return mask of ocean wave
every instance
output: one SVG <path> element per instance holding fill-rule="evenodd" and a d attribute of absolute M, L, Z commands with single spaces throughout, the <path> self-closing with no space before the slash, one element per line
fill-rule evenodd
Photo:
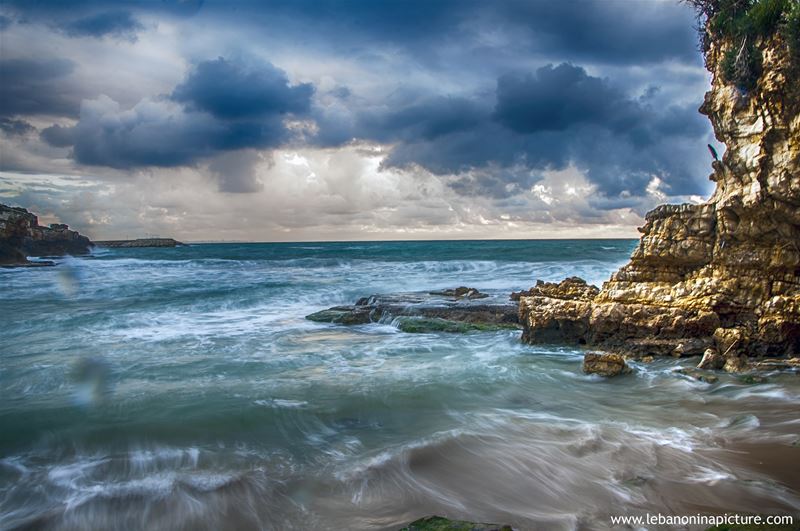
<path fill-rule="evenodd" d="M 583 349 L 522 343 L 517 330 L 469 334 L 404 334 L 386 322 L 351 327 L 307 321 L 304 315 L 371 294 L 426 291 L 468 284 L 504 301 L 511 290 L 527 289 L 538 279 L 554 281 L 577 274 L 598 285 L 625 257 L 623 253 L 571 241 L 572 250 L 591 248 L 591 252 L 562 252 L 566 244 L 430 244 L 410 250 L 406 244 L 364 244 L 194 246 L 190 249 L 115 251 L 86 258 L 66 259 L 48 270 L 1 272 L 7 311 L 0 316 L 0 391 L 6 399 L 0 408 L 0 527 L 98 528 L 207 529 L 266 528 L 329 529 L 398 528 L 419 512 L 510 523 L 520 528 L 572 529 L 590 527 L 612 511 L 627 514 L 637 506 L 668 512 L 697 503 L 723 511 L 730 500 L 743 500 L 742 510 L 758 511 L 767 499 L 777 507 L 792 507 L 797 494 L 746 481 L 756 475 L 738 446 L 758 447 L 752 460 L 794 443 L 797 431 L 796 405 L 800 386 L 796 378 L 772 376 L 766 385 L 744 385 L 733 376 L 720 374 L 718 384 L 706 385 L 673 373 L 690 360 L 659 359 L 649 364 L 632 362 L 635 374 L 606 380 L 581 372 Z M 102 359 L 109 389 L 101 399 L 77 403 L 72 399 L 83 380 L 73 374 L 85 359 Z M 58 278 L 69 270 L 67 286 Z"/>

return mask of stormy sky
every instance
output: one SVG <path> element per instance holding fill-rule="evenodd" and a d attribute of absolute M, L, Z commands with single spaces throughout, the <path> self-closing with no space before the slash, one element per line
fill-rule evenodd
<path fill-rule="evenodd" d="M 112 1 L 3 0 L 0 11 L 0 202 L 27 207 L 47 222 L 62 221 L 96 239 L 167 235 L 186 240 L 307 240 L 469 238 L 633 237 L 645 211 L 662 202 L 701 201 L 710 191 L 708 142 L 715 143 L 708 121 L 697 112 L 709 82 L 697 46 L 693 11 L 676 0 L 505 0 L 499 3 L 474 0 L 294 0 L 229 2 L 192 0 Z"/>

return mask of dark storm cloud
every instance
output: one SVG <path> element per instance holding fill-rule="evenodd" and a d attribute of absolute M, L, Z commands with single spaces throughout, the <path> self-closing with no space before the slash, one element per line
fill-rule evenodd
<path fill-rule="evenodd" d="M 71 37 L 93 37 L 98 38 L 106 36 L 110 36 L 132 40 L 136 39 L 136 33 L 145 27 L 128 11 L 116 11 L 107 11 L 89 15 L 66 23 L 63 27 L 64 32 Z"/>
<path fill-rule="evenodd" d="M 104 0 L 4 0 L 3 4 L 15 10 L 28 18 L 52 20 L 60 19 L 66 23 L 78 14 L 82 15 L 107 11 L 110 5 L 118 8 L 135 9 L 160 13 L 166 13 L 178 15 L 192 15 L 197 13 L 204 4 L 203 0 L 115 0 L 111 2 Z"/>
<path fill-rule="evenodd" d="M 42 130 L 40 134 L 41 139 L 53 147 L 69 147 L 75 144 L 75 127 L 63 126 L 55 124 Z"/>
<path fill-rule="evenodd" d="M 488 18 L 522 29 L 531 48 L 563 57 L 582 61 L 636 64 L 676 59 L 697 63 L 700 59 L 696 47 L 695 21 L 693 11 L 675 1 L 573 0 L 566 2 L 555 2 L 548 0 L 512 0 L 491 4 L 486 10 Z"/>
<path fill-rule="evenodd" d="M 221 58 L 198 64 L 168 98 L 141 101 L 130 110 L 122 109 L 118 103 L 106 97 L 84 102 L 78 123 L 74 129 L 74 156 L 77 161 L 86 164 L 125 168 L 148 166 L 170 167 L 195 164 L 199 160 L 224 152 L 249 148 L 274 148 L 288 141 L 292 135 L 282 122 L 287 114 L 302 115 L 309 108 L 313 88 L 310 84 L 290 85 L 286 73 L 267 62 L 252 61 L 247 64 Z M 52 130 L 45 139 L 49 142 L 67 142 L 67 131 Z"/>
<path fill-rule="evenodd" d="M 410 141 L 430 141 L 442 136 L 471 129 L 483 121 L 486 117 L 485 111 L 478 102 L 463 97 L 426 96 L 395 107 L 393 101 L 381 112 L 368 112 L 360 114 L 357 124 L 358 133 L 372 140 L 383 142 L 392 142 L 397 140 Z"/>
<path fill-rule="evenodd" d="M 23 115 L 50 115 L 73 116 L 77 114 L 81 99 L 62 83 L 72 72 L 75 66 L 73 62 L 66 59 L 0 59 L 0 116 Z"/>
<path fill-rule="evenodd" d="M 589 75 L 583 68 L 570 64 L 546 65 L 531 73 L 511 73 L 498 78 L 494 105 L 476 96 L 472 99 L 437 97 L 395 102 L 393 106 L 360 110 L 351 121 L 322 116 L 319 136 L 322 140 L 355 138 L 395 144 L 384 162 L 385 166 L 405 167 L 419 165 L 436 174 L 464 174 L 451 182 L 451 188 L 462 194 L 504 197 L 531 187 L 543 170 L 563 170 L 571 164 L 582 170 L 604 196 L 623 197 L 645 194 L 654 177 L 661 178 L 665 192 L 681 195 L 703 193 L 703 185 L 696 170 L 706 163 L 704 146 L 709 127 L 693 106 L 658 106 L 648 103 L 648 98 L 631 97 L 607 80 Z"/>
<path fill-rule="evenodd" d="M 240 2 L 235 12 L 224 2 L 206 2 L 204 11 L 220 17 L 245 18 L 255 24 L 269 24 L 277 18 L 284 24 L 273 30 L 301 33 L 303 41 L 320 40 L 331 46 L 352 52 L 369 49 L 375 44 L 393 44 L 416 56 L 424 62 L 436 61 L 440 44 L 455 42 L 465 50 L 478 50 L 490 45 L 481 36 L 488 32 L 503 32 L 513 35 L 513 40 L 503 45 L 520 53 L 535 53 L 555 55 L 565 59 L 614 63 L 643 63 L 673 59 L 697 61 L 692 11 L 673 2 L 610 0 L 575 0 L 567 2 L 548 0 L 508 0 L 501 2 L 487 2 L 480 0 L 351 0 L 344 2 L 329 0 L 274 0 L 270 2 Z"/>
<path fill-rule="evenodd" d="M 176 87 L 172 95 L 173 100 L 187 104 L 190 108 L 208 112 L 219 118 L 228 119 L 265 116 L 288 113 L 300 114 L 308 111 L 314 89 L 311 84 L 305 83 L 292 86 L 285 72 L 266 62 L 260 62 L 250 65 L 243 62 L 229 61 L 221 57 L 211 61 L 205 61 L 196 65 L 185 81 Z"/>
<path fill-rule="evenodd" d="M 288 139 L 289 134 L 278 117 L 263 118 L 257 121 L 223 121 L 203 112 L 187 112 L 182 108 L 167 103 L 144 100 L 131 110 L 122 110 L 117 103 L 105 96 L 97 100 L 84 103 L 75 133 L 74 155 L 77 161 L 85 164 L 107 166 L 121 169 L 148 166 L 172 167 L 194 164 L 200 159 L 212 156 L 219 152 L 252 147 L 263 148 L 276 147 Z"/>
<path fill-rule="evenodd" d="M 0 15 L 0 31 L 7 29 L 12 23 L 12 19 L 4 15 Z"/>
<path fill-rule="evenodd" d="M 588 75 L 584 69 L 570 64 L 561 64 L 555 67 L 550 65 L 541 68 L 532 74 L 508 74 L 499 78 L 497 84 L 497 104 L 494 112 L 498 121 L 515 132 L 527 134 L 543 131 L 559 131 L 581 124 L 604 124 L 611 128 L 624 128 L 636 121 L 635 103 L 625 97 L 622 92 L 612 87 L 602 79 Z"/>
<path fill-rule="evenodd" d="M 177 15 L 207 15 L 220 22 L 251 23 L 277 33 L 293 33 L 304 41 L 323 41 L 332 46 L 353 51 L 387 43 L 401 47 L 427 61 L 438 52 L 430 44 L 456 41 L 468 48 L 478 48 L 486 44 L 479 36 L 484 31 L 513 31 L 514 42 L 510 45 L 518 49 L 558 55 L 565 59 L 618 63 L 651 62 L 672 59 L 696 60 L 692 12 L 674 2 L 607 0 L 573 0 L 565 3 L 548 0 L 509 0 L 491 3 L 480 0 L 349 0 L 345 2 L 330 0 L 302 0 L 240 1 L 233 4 L 227 1 L 145 0 L 120 0 L 113 4 L 116 9 Z M 76 16 L 95 17 L 108 10 L 109 3 L 98 0 L 81 0 L 70 2 L 55 0 L 9 0 L 5 3 L 28 18 L 41 18 L 66 27 Z"/>
<path fill-rule="evenodd" d="M 0 117 L 0 130 L 7 135 L 12 136 L 24 136 L 37 130 L 29 123 L 23 120 Z"/>

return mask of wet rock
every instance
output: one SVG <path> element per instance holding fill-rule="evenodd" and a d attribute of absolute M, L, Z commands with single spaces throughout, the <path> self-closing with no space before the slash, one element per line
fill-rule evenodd
<path fill-rule="evenodd" d="M 697 366 L 698 369 L 710 370 L 721 369 L 725 363 L 725 358 L 714 348 L 707 348 L 703 354 L 703 357 Z"/>
<path fill-rule="evenodd" d="M 480 292 L 478 289 L 461 286 L 454 289 L 450 289 L 430 292 L 430 294 L 440 296 L 451 297 L 457 299 L 463 298 L 474 299 L 488 298 L 489 295 Z"/>
<path fill-rule="evenodd" d="M 27 257 L 24 256 L 25 262 L 16 262 L 12 261 L 9 263 L 0 263 L 0 267 L 5 268 L 30 268 L 47 267 L 51 267 L 55 265 L 55 262 L 48 260 L 27 261 Z"/>
<path fill-rule="evenodd" d="M 709 343 L 708 341 L 700 338 L 691 338 L 679 341 L 670 354 L 674 357 L 689 357 L 704 354 L 708 349 L 707 347 Z"/>
<path fill-rule="evenodd" d="M 712 86 L 700 111 L 711 120 L 717 139 L 728 146 L 711 177 L 716 184 L 714 195 L 704 204 L 661 205 L 645 215 L 642 237 L 628 264 L 615 272 L 598 293 L 578 290 L 574 294 L 562 284 L 543 284 L 519 295 L 523 340 L 532 343 L 564 343 L 589 346 L 637 356 L 650 355 L 684 356 L 699 355 L 712 346 L 723 358 L 722 369 L 733 372 L 748 370 L 752 358 L 795 358 L 800 350 L 800 119 L 800 88 L 787 45 L 777 35 L 756 42 L 765 61 L 757 85 L 758 97 L 747 97 L 725 81 L 723 58 L 736 43 L 721 40 L 712 42 L 705 59 L 712 76 Z M 705 361 L 716 368 L 721 361 L 715 356 Z"/>
<path fill-rule="evenodd" d="M 539 296 L 567 300 L 591 300 L 601 291 L 596 286 L 590 285 L 580 277 L 574 276 L 565 279 L 559 283 L 544 282 L 538 279 L 536 285 L 528 290 L 520 292 L 512 292 L 510 298 L 515 301 L 519 301 L 521 297 Z"/>
<path fill-rule="evenodd" d="M 443 301 L 439 296 L 423 293 L 407 293 L 409 294 L 377 295 L 360 298 L 353 306 L 338 306 L 308 315 L 307 319 L 319 322 L 327 322 L 348 325 L 364 324 L 372 322 L 390 323 L 394 322 L 403 331 L 415 333 L 434 332 L 438 331 L 460 333 L 478 331 L 486 331 L 510 328 L 518 328 L 518 310 L 516 305 L 504 303 L 499 304 L 475 303 L 466 298 L 452 301 Z"/>
<path fill-rule="evenodd" d="M 485 523 L 477 523 L 465 521 L 452 520 L 438 516 L 428 516 L 415 521 L 402 528 L 398 531 L 514 531 L 511 526 Z"/>
<path fill-rule="evenodd" d="M 480 332 L 493 331 L 512 328 L 513 329 L 519 328 L 515 324 L 499 323 L 475 323 L 436 318 L 414 317 L 399 317 L 394 321 L 401 331 L 409 333 L 420 333 L 443 332 L 457 333 Z"/>
<path fill-rule="evenodd" d="M 787 359 L 771 359 L 752 362 L 749 366 L 751 369 L 761 371 L 778 371 L 785 370 L 800 369 L 800 358 L 791 358 Z"/>
<path fill-rule="evenodd" d="M 727 357 L 723 368 L 726 372 L 735 373 L 745 372 L 749 369 L 747 356 L 742 355 L 740 356 L 731 356 Z"/>
<path fill-rule="evenodd" d="M 768 383 L 768 378 L 761 375 L 755 374 L 746 374 L 739 377 L 738 380 L 741 383 L 750 385 L 755 384 L 761 384 Z"/>
<path fill-rule="evenodd" d="M 608 377 L 614 376 L 631 372 L 622 355 L 614 353 L 588 353 L 584 355 L 583 366 L 583 371 L 588 374 L 597 374 Z"/>
<path fill-rule="evenodd" d="M 675 372 L 689 377 L 696 380 L 706 383 L 712 384 L 717 382 L 719 378 L 715 375 L 706 371 L 695 368 L 682 368 L 675 371 Z"/>
<path fill-rule="evenodd" d="M 341 307 L 335 307 L 310 314 L 306 316 L 306 319 L 318 322 L 324 322 L 349 325 L 365 324 L 371 322 L 370 312 L 367 308 L 362 309 L 358 307 L 343 306 Z"/>

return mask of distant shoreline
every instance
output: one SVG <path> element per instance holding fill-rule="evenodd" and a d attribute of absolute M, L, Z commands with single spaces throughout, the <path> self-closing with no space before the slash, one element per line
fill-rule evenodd
<path fill-rule="evenodd" d="M 141 238 L 143 239 L 125 240 L 108 240 L 94 241 L 93 244 L 98 247 L 115 248 L 130 248 L 153 247 L 174 247 L 187 245 L 171 238 Z"/>

